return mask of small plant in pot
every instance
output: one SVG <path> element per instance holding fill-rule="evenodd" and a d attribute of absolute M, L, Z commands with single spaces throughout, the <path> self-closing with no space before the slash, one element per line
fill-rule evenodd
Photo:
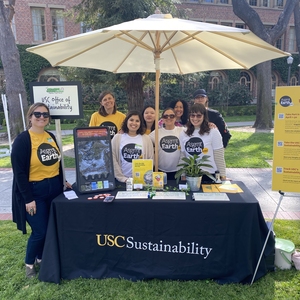
<path fill-rule="evenodd" d="M 186 176 L 187 183 L 192 191 L 199 191 L 201 185 L 202 175 L 206 175 L 213 180 L 215 180 L 215 178 L 208 172 L 202 169 L 204 167 L 213 167 L 208 163 L 210 155 L 203 155 L 200 159 L 198 155 L 195 154 L 192 156 L 182 158 L 182 163 L 178 164 L 179 165 L 177 166 L 181 168 L 176 172 L 175 177 L 176 180 L 179 181 L 182 175 Z"/>

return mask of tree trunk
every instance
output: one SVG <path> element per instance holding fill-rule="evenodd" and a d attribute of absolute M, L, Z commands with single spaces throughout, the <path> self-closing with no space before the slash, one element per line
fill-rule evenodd
<path fill-rule="evenodd" d="M 144 108 L 143 89 L 143 80 L 142 82 L 143 74 L 141 73 L 132 73 L 128 75 L 127 79 L 126 90 L 128 97 L 128 111 L 135 110 L 142 112 L 143 106 Z"/>
<path fill-rule="evenodd" d="M 268 61 L 257 65 L 257 82 L 258 88 L 256 118 L 255 122 L 254 127 L 260 129 L 268 129 L 273 128 L 272 117 L 272 100 L 270 90 L 271 92 L 271 63 L 272 62 Z"/>
<path fill-rule="evenodd" d="M 13 138 L 19 133 L 24 130 L 22 119 L 22 115 L 19 97 L 21 93 L 23 107 L 25 112 L 27 111 L 28 107 L 27 97 L 23 79 L 21 70 L 19 53 L 16 46 L 15 39 L 10 24 L 10 18 L 13 8 L 5 8 L 2 0 L 0 3 L 0 58 L 2 62 L 5 78 L 5 87 L 9 113 L 10 131 Z"/>
<path fill-rule="evenodd" d="M 296 38 L 297 48 L 299 56 L 300 56 L 300 12 L 299 1 L 295 6 L 294 12 L 294 16 L 295 30 Z M 299 78 L 300 80 L 300 75 L 298 75 L 298 85 L 300 85 Z"/>
<path fill-rule="evenodd" d="M 272 45 L 274 45 L 278 38 L 280 38 L 287 28 L 290 17 L 294 10 L 296 3 L 299 3 L 299 0 L 291 0 L 287 1 L 282 12 L 279 17 L 277 24 L 272 29 L 268 30 L 265 27 L 256 11 L 250 6 L 246 0 L 232 0 L 233 11 L 239 18 L 243 20 L 250 30 L 262 39 Z M 254 127 L 262 129 L 269 129 L 273 127 L 272 120 L 272 114 L 271 110 L 272 106 L 271 99 L 272 94 L 271 79 L 271 61 L 257 65 L 257 88 L 258 92 L 257 103 L 257 112 Z"/>

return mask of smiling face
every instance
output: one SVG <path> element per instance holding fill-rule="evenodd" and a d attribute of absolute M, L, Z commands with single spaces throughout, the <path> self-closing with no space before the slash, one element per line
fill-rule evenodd
<path fill-rule="evenodd" d="M 195 127 L 200 127 L 204 119 L 204 117 L 202 113 L 198 111 L 199 112 L 194 112 L 190 113 L 189 117 L 190 121 L 194 126 Z"/>
<path fill-rule="evenodd" d="M 151 107 L 147 107 L 149 108 L 146 108 L 144 112 L 143 117 L 146 123 L 153 123 L 155 120 L 155 110 Z"/>
<path fill-rule="evenodd" d="M 165 126 L 166 129 L 174 129 L 175 125 L 176 118 L 175 113 L 172 109 L 168 109 L 164 111 L 162 115 L 163 122 Z"/>
<path fill-rule="evenodd" d="M 129 136 L 131 134 L 137 134 L 137 130 L 139 129 L 141 125 L 141 121 L 138 115 L 133 115 L 128 119 L 127 124 Z"/>
<path fill-rule="evenodd" d="M 35 109 L 34 110 L 29 118 L 29 119 L 31 123 L 31 128 L 40 131 L 40 130 L 44 130 L 44 127 L 49 124 L 49 120 L 50 114 L 49 116 L 49 111 L 46 107 L 42 106 L 40 106 Z"/>
<path fill-rule="evenodd" d="M 100 102 L 101 105 L 103 106 L 107 113 L 111 113 L 111 112 L 114 108 L 115 103 L 115 99 L 112 94 L 108 94 L 104 96 Z"/>
<path fill-rule="evenodd" d="M 182 115 L 183 115 L 184 109 L 183 105 L 181 101 L 178 101 L 175 106 L 174 109 L 177 121 L 178 119 L 179 121 Z"/>

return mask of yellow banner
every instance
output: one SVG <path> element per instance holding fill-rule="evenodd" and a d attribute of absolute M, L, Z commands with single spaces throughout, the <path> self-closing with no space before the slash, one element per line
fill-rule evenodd
<path fill-rule="evenodd" d="M 272 190 L 276 191 L 291 192 L 300 192 L 300 86 L 289 86 L 287 87 L 276 87 L 276 93 L 274 123 L 273 159 L 272 182 Z"/>

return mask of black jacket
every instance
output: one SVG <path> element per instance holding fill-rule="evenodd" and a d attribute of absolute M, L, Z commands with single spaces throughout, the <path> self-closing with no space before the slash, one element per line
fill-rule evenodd
<path fill-rule="evenodd" d="M 12 147 L 11 160 L 13 172 L 12 197 L 12 210 L 13 222 L 17 223 L 17 228 L 26 234 L 26 209 L 25 204 L 33 201 L 33 198 L 29 181 L 30 164 L 31 154 L 31 141 L 30 136 L 28 131 L 24 131 L 16 137 Z M 63 184 L 63 176 L 61 164 L 59 174 L 61 177 L 61 181 Z M 55 137 L 51 132 L 48 132 L 53 139 L 57 143 Z"/>
<path fill-rule="evenodd" d="M 213 123 L 216 125 L 222 136 L 223 144 L 223 145 L 225 149 L 231 137 L 231 135 L 223 118 L 221 114 L 216 110 L 214 110 L 209 108 L 207 109 L 209 122 Z"/>

